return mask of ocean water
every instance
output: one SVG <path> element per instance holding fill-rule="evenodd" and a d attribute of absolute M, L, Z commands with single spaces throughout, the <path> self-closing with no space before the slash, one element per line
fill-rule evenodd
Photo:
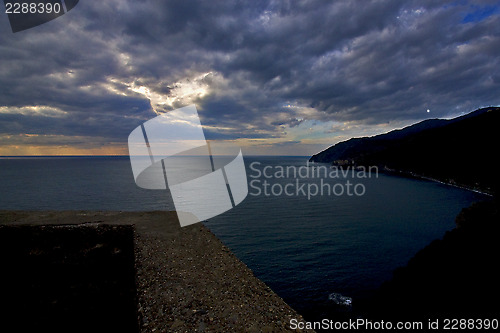
<path fill-rule="evenodd" d="M 310 319 L 334 316 L 339 309 L 333 302 L 343 296 L 357 298 L 367 296 L 384 281 L 390 278 L 394 269 L 405 264 L 416 252 L 454 227 L 454 219 L 463 207 L 487 198 L 481 194 L 429 181 L 372 173 L 327 174 L 316 177 L 321 165 L 307 165 L 307 157 L 245 157 L 250 193 L 241 204 L 223 214 L 203 222 L 214 233 L 262 280 L 295 309 Z M 114 210 L 130 211 L 175 210 L 168 190 L 143 190 L 135 185 L 128 157 L 37 157 L 33 158 L 0 158 L 0 209 L 39 210 Z"/>

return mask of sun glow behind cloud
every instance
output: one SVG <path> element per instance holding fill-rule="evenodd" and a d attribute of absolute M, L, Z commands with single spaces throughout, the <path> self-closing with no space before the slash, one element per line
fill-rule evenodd
<path fill-rule="evenodd" d="M 122 82 L 131 91 L 142 95 L 150 101 L 153 111 L 158 114 L 174 109 L 178 106 L 182 106 L 192 104 L 197 100 L 202 98 L 208 93 L 209 87 L 204 81 L 208 76 L 213 74 L 209 72 L 190 77 L 186 77 L 179 81 L 167 84 L 161 83 L 159 89 L 151 88 L 136 82 L 142 82 L 141 78 L 130 83 Z M 160 88 L 163 92 L 159 92 Z"/>

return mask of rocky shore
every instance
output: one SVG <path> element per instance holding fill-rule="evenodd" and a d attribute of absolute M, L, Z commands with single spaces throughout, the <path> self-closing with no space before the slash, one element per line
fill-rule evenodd
<path fill-rule="evenodd" d="M 250 269 L 240 261 L 201 223 L 181 228 L 174 212 L 44 212 L 0 211 L 0 263 L 4 273 L 0 279 L 0 290 L 4 296 L 0 310 L 0 319 L 4 325 L 15 327 L 17 331 L 36 329 L 40 331 L 149 332 L 290 332 L 290 319 L 304 320 L 268 287 L 253 275 Z"/>

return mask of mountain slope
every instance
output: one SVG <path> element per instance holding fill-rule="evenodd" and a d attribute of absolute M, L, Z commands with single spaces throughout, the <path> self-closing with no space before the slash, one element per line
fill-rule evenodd
<path fill-rule="evenodd" d="M 314 162 L 331 163 L 341 165 L 346 161 L 355 165 L 376 165 L 386 170 L 390 170 L 427 177 L 488 192 L 495 193 L 498 186 L 497 158 L 498 126 L 500 122 L 500 108 L 491 107 L 478 110 L 464 116 L 448 120 L 438 119 L 427 120 L 405 128 L 377 136 L 351 139 L 337 144 L 311 157 L 309 161 Z"/>

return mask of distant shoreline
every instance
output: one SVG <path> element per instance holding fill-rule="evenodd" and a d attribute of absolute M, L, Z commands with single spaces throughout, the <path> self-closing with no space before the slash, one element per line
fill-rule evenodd
<path fill-rule="evenodd" d="M 426 176 L 420 175 L 416 173 L 409 171 L 397 170 L 386 168 L 379 168 L 379 172 L 384 173 L 391 175 L 398 175 L 404 177 L 423 180 L 427 180 L 449 186 L 470 191 L 491 197 L 494 197 L 494 193 L 491 193 L 486 190 L 482 189 L 475 188 L 462 184 L 458 184 Z"/>
<path fill-rule="evenodd" d="M 425 180 L 438 183 L 445 185 L 451 186 L 457 188 L 466 190 L 491 197 L 494 197 L 494 193 L 492 193 L 484 189 L 476 188 L 463 184 L 459 184 L 452 182 L 450 182 L 436 178 L 425 176 L 414 172 L 402 170 L 391 169 L 385 166 L 381 166 L 349 165 L 348 164 L 347 169 L 357 170 L 358 168 L 362 168 L 366 170 L 370 170 L 370 168 L 377 168 L 377 172 L 383 173 L 389 175 L 394 175 L 414 179 Z M 335 166 L 330 163 L 322 162 L 316 162 L 312 161 L 309 167 L 318 167 L 318 165 L 324 166 L 328 168 L 336 167 L 340 169 L 346 168 L 346 166 Z"/>

